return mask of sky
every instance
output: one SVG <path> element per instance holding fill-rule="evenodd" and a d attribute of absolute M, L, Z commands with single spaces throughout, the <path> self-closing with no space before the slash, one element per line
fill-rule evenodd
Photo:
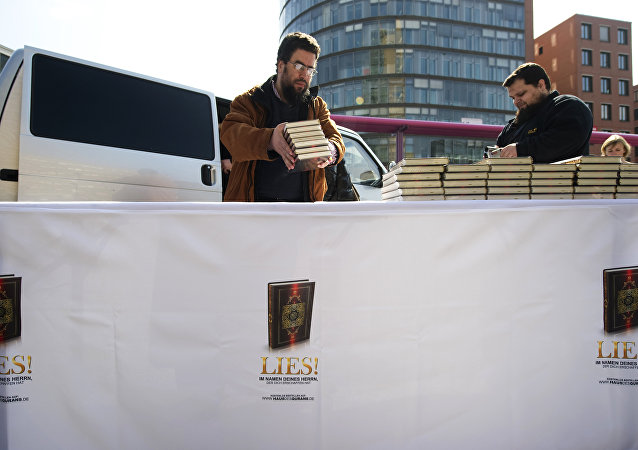
<path fill-rule="evenodd" d="M 157 0 L 0 0 L 0 44 L 13 50 L 28 45 L 211 92 L 218 96 L 231 98 L 262 82 L 275 71 L 276 54 L 279 42 L 279 20 L 280 0 L 181 0 L 177 1 Z M 638 40 L 638 8 L 630 5 L 634 0 L 534 0 L 534 37 L 538 36 L 576 13 L 632 22 L 632 59 L 637 58 Z M 633 62 L 633 85 L 638 84 L 638 61 Z"/>

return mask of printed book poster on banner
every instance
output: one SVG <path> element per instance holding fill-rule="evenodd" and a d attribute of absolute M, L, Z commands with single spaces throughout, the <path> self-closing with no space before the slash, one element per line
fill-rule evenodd
<path fill-rule="evenodd" d="M 292 401 L 306 403 L 316 401 L 319 390 L 319 358 L 312 352 L 311 329 L 315 290 L 315 282 L 306 279 L 279 282 L 269 282 L 267 288 L 267 303 L 268 343 L 269 355 L 261 357 L 260 372 L 258 380 L 262 387 L 262 401 Z"/>
<path fill-rule="evenodd" d="M 23 392 L 26 384 L 31 381 L 31 355 L 15 354 L 9 351 L 11 343 L 18 341 L 21 336 L 21 286 L 22 278 L 11 275 L 0 275 L 0 405 L 16 404 L 29 401 L 29 396 Z"/>
<path fill-rule="evenodd" d="M 598 381 L 599 385 L 615 386 L 620 389 L 626 386 L 638 388 L 638 348 L 636 344 L 638 340 L 638 329 L 636 325 L 638 321 L 638 288 L 636 284 L 638 273 L 638 266 L 610 268 L 603 270 L 603 319 L 604 337 L 597 341 L 595 365 L 603 372 Z"/>

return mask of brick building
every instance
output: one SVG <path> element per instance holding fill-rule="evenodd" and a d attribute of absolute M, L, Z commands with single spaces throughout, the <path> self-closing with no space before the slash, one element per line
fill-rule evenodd
<path fill-rule="evenodd" d="M 547 70 L 553 88 L 564 94 L 576 95 L 588 104 L 593 114 L 594 130 L 627 133 L 633 133 L 635 128 L 633 113 L 634 105 L 632 82 L 631 22 L 576 14 L 535 39 L 534 49 L 535 61 Z M 598 155 L 601 147 L 592 145 L 589 153 Z M 636 161 L 634 148 L 631 157 L 631 161 Z"/>

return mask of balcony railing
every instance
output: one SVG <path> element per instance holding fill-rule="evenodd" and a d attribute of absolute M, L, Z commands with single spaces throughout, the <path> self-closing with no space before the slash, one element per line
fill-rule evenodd
<path fill-rule="evenodd" d="M 397 161 L 403 159 L 403 141 L 404 135 L 419 135 L 476 138 L 483 138 L 496 139 L 503 127 L 499 125 L 472 124 L 448 122 L 425 121 L 417 120 L 360 116 L 332 115 L 333 120 L 338 124 L 358 132 L 386 133 L 396 136 L 396 152 Z M 602 144 L 611 134 L 618 134 L 625 138 L 630 145 L 638 147 L 638 135 L 633 134 L 593 131 L 589 144 Z"/>

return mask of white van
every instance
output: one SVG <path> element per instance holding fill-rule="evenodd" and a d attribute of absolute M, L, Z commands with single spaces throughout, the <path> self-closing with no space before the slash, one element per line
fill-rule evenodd
<path fill-rule="evenodd" d="M 212 93 L 31 47 L 15 51 L 0 74 L 0 201 L 222 201 L 221 162 L 218 124 L 229 111 L 230 100 L 215 97 Z M 363 200 L 380 200 L 381 175 L 387 171 L 359 135 L 339 126 L 347 146 L 346 163 Z"/>
<path fill-rule="evenodd" d="M 217 117 L 214 94 L 30 47 L 15 51 L 0 75 L 0 201 L 68 201 L 72 200 L 157 201 L 221 201 L 222 194 Z"/>

